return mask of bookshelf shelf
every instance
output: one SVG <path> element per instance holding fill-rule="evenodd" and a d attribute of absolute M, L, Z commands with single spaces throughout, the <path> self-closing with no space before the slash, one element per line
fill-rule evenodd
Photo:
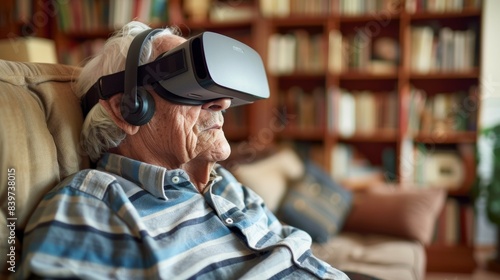
<path fill-rule="evenodd" d="M 419 12 L 412 14 L 406 14 L 412 21 L 429 20 L 438 20 L 459 19 L 476 18 L 481 16 L 482 11 L 479 9 L 467 8 L 460 11 L 452 12 L 449 11 L 445 12 Z"/>
<path fill-rule="evenodd" d="M 187 29 L 202 30 L 210 29 L 211 30 L 227 29 L 231 30 L 240 29 L 249 29 L 253 27 L 254 22 L 253 18 L 248 20 L 234 21 L 225 22 L 203 21 L 186 21 L 181 24 L 177 24 L 180 28 L 187 27 Z"/>
<path fill-rule="evenodd" d="M 354 80 L 358 81 L 369 80 L 379 80 L 381 81 L 386 80 L 389 82 L 396 82 L 398 78 L 398 74 L 396 71 L 389 73 L 374 73 L 358 71 L 351 71 L 339 74 L 339 79 L 344 80 Z"/>
<path fill-rule="evenodd" d="M 301 70 L 298 70 L 293 73 L 287 74 L 278 74 L 277 73 L 276 78 L 285 83 L 291 83 L 289 82 L 296 83 L 298 79 L 300 81 L 314 80 L 316 82 L 321 82 L 325 80 L 325 76 L 323 71 L 323 73 L 319 71 L 309 72 Z"/>
<path fill-rule="evenodd" d="M 113 30 L 109 28 L 99 28 L 99 29 L 88 31 L 67 31 L 61 32 L 61 35 L 68 39 L 73 40 L 85 40 L 100 39 L 109 37 L 113 32 Z"/>
<path fill-rule="evenodd" d="M 467 198 L 467 200 L 470 196 L 470 192 L 469 187 L 470 186 L 462 185 L 461 186 L 454 188 L 448 190 L 448 196 L 458 198 Z"/>
<path fill-rule="evenodd" d="M 286 128 L 279 136 L 284 139 L 292 139 L 304 141 L 321 141 L 324 139 L 325 135 L 324 129 L 320 128 L 312 128 L 300 129 Z"/>
<path fill-rule="evenodd" d="M 396 22 L 400 20 L 401 15 L 398 11 L 394 10 L 389 10 L 391 11 L 383 12 L 379 12 L 371 13 L 368 15 L 341 15 L 340 18 L 340 24 L 351 23 L 362 24 L 375 21 L 392 21 Z"/>
<path fill-rule="evenodd" d="M 352 142 L 381 143 L 396 143 L 398 140 L 397 130 L 381 130 L 371 133 L 365 133 L 359 132 L 349 137 L 339 136 L 339 141 L 346 142 Z"/>
<path fill-rule="evenodd" d="M 426 73 L 425 74 L 419 73 L 410 73 L 410 80 L 443 80 L 466 79 L 479 79 L 479 70 L 476 66 L 473 69 L 461 71 L 446 71 Z"/>
<path fill-rule="evenodd" d="M 476 131 L 452 131 L 454 132 L 438 133 L 427 133 L 421 132 L 416 136 L 414 137 L 414 141 L 416 142 L 428 144 L 444 144 L 463 143 L 467 143 L 474 144 L 477 140 L 477 135 Z"/>
<path fill-rule="evenodd" d="M 325 21 L 329 21 L 327 16 L 310 16 L 304 15 L 298 16 L 299 15 L 285 18 L 276 18 L 268 19 L 271 25 L 276 27 L 299 28 L 322 27 L 324 26 Z"/>
<path fill-rule="evenodd" d="M 477 264 L 474 258 L 474 253 L 472 247 L 468 246 L 444 245 L 433 245 L 426 247 L 426 255 L 428 256 L 427 265 L 427 270 L 430 271 L 443 272 L 447 272 L 451 271 L 459 273 L 468 273 L 472 272 L 475 268 Z"/>

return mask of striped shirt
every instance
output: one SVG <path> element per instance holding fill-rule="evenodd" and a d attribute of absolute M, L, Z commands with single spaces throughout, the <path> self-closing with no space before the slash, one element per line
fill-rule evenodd
<path fill-rule="evenodd" d="M 310 251 L 311 239 L 305 232 L 292 227 L 282 226 L 273 214 L 265 207 L 261 198 L 249 189 L 244 187 L 224 168 L 217 166 L 205 191 L 202 195 L 190 181 L 188 175 L 181 169 L 169 170 L 113 154 L 106 154 L 100 161 L 96 170 L 84 170 L 67 178 L 44 197 L 32 216 L 25 230 L 22 264 L 18 276 L 25 278 L 32 273 L 45 277 L 74 277 L 92 279 L 301 279 L 315 278 L 336 279 L 349 279 L 345 274 L 313 256 Z"/>

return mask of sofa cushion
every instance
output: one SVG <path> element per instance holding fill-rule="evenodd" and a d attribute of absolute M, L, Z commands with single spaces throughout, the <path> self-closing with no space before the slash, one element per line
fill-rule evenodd
<path fill-rule="evenodd" d="M 380 188 L 375 188 L 371 191 L 356 193 L 351 211 L 345 222 L 344 229 L 352 232 L 385 234 L 419 241 L 423 244 L 427 244 L 431 242 L 434 229 L 437 218 L 444 204 L 445 198 L 445 191 L 440 189 L 423 189 L 381 186 Z"/>
<path fill-rule="evenodd" d="M 0 128 L 2 132 L 0 136 L 0 193 L 1 202 L 0 227 L 6 228 L 7 218 L 16 218 L 7 222 L 15 222 L 15 230 L 18 234 L 22 231 L 29 216 L 43 194 L 53 187 L 63 178 L 89 165 L 87 157 L 83 156 L 79 147 L 79 140 L 81 127 L 83 120 L 78 98 L 73 94 L 72 85 L 79 72 L 79 68 L 61 65 L 12 62 L 0 60 Z M 10 246 L 14 244 L 16 251 L 21 248 L 20 240 L 16 239 L 16 244 L 0 243 L 2 268 L 6 265 L 5 257 L 10 250 Z M 0 240 L 6 240 L 11 231 L 4 230 L 0 232 Z M 9 200 L 15 201 L 15 208 L 9 208 L 14 211 L 6 211 L 12 204 L 8 204 Z M 16 252 L 16 261 L 19 262 L 20 253 Z M 7 188 L 9 181 L 12 188 Z"/>
<path fill-rule="evenodd" d="M 262 197 L 267 206 L 272 212 L 276 212 L 278 207 L 287 191 L 288 183 L 301 177 L 304 172 L 304 166 L 297 154 L 292 150 L 288 148 L 283 148 L 266 157 L 251 163 L 245 163 L 233 164 L 231 170 L 235 177 L 244 185 L 250 188 Z"/>
<path fill-rule="evenodd" d="M 342 270 L 356 272 L 374 276 L 386 280 L 417 280 L 424 279 L 426 262 L 425 249 L 418 241 L 412 241 L 400 238 L 373 234 L 346 233 L 344 232 L 331 239 L 327 243 L 319 244 L 317 243 L 313 244 L 312 249 L 314 255 L 326 261 L 335 267 Z"/>
<path fill-rule="evenodd" d="M 301 229 L 309 233 L 315 242 L 325 242 L 340 230 L 351 207 L 352 193 L 333 181 L 328 174 L 319 167 L 310 161 L 306 161 L 304 176 L 299 180 L 291 184 L 278 212 L 278 217 L 284 222 Z"/>

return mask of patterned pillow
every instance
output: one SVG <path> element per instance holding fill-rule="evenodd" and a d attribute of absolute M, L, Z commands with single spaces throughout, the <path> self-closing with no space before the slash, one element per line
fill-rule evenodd
<path fill-rule="evenodd" d="M 305 164 L 305 171 L 304 175 L 300 180 L 293 183 L 285 196 L 278 212 L 278 216 L 282 222 L 301 229 L 305 231 L 311 235 L 313 241 L 321 243 L 326 241 L 340 230 L 351 207 L 352 199 L 352 193 L 333 181 L 328 174 L 312 162 L 307 161 Z"/>

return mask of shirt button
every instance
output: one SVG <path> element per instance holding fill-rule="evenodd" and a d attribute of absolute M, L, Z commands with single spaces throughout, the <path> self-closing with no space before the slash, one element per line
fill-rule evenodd
<path fill-rule="evenodd" d="M 174 176 L 173 178 L 172 176 L 172 182 L 176 184 L 179 183 L 180 179 L 178 176 Z"/>
<path fill-rule="evenodd" d="M 229 218 L 228 218 L 224 221 L 228 224 L 233 224 L 233 219 Z"/>

